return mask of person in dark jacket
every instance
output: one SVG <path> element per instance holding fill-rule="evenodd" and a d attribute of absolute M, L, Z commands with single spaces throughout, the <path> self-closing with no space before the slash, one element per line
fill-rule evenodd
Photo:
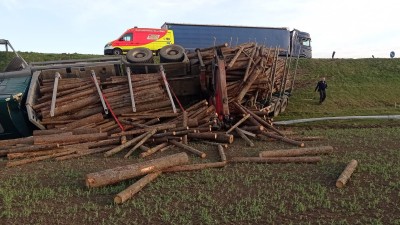
<path fill-rule="evenodd" d="M 319 105 L 320 103 L 321 105 L 323 101 L 324 101 L 326 97 L 326 90 L 328 86 L 326 80 L 325 82 L 325 77 L 323 77 L 317 84 L 316 89 L 315 87 L 315 91 L 319 91 L 320 97 Z"/>

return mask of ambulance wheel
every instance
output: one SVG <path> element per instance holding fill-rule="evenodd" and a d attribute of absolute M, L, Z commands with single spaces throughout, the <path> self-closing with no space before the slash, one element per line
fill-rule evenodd
<path fill-rule="evenodd" d="M 130 49 L 126 55 L 127 60 L 132 63 L 152 63 L 153 61 L 153 54 L 151 50 L 147 48 L 142 47 L 138 48 Z"/>
<path fill-rule="evenodd" d="M 160 62 L 180 62 L 183 60 L 184 56 L 184 51 L 185 51 L 183 47 L 179 45 L 167 45 L 160 49 L 159 56 L 160 54 Z"/>
<path fill-rule="evenodd" d="M 113 55 L 122 55 L 122 50 L 118 48 L 114 48 L 116 49 L 113 49 Z"/>

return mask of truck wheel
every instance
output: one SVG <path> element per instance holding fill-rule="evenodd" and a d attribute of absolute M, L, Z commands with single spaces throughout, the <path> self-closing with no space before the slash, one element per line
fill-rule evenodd
<path fill-rule="evenodd" d="M 284 113 L 288 104 L 288 98 L 287 97 L 283 97 L 281 101 L 281 108 L 280 112 L 282 113 L 283 111 Z"/>
<path fill-rule="evenodd" d="M 122 50 L 120 48 L 117 48 L 113 49 L 113 55 L 122 55 Z"/>
<path fill-rule="evenodd" d="M 281 101 L 277 101 L 274 108 L 273 115 L 275 117 L 277 117 L 281 111 Z"/>
<path fill-rule="evenodd" d="M 130 49 L 126 55 L 127 60 L 132 63 L 152 63 L 153 61 L 153 54 L 151 50 L 147 48 L 142 47 L 138 48 Z"/>
<path fill-rule="evenodd" d="M 5 72 L 18 71 L 22 69 L 23 69 L 23 61 L 19 56 L 18 58 L 17 56 L 13 58 L 7 66 L 4 71 Z"/>
<path fill-rule="evenodd" d="M 167 45 L 160 49 L 159 53 L 160 57 L 160 62 L 180 62 L 183 60 L 184 56 L 184 51 L 185 51 L 183 47 L 179 45 Z"/>

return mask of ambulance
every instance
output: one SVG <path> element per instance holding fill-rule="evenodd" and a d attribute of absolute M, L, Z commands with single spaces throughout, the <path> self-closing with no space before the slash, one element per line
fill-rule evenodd
<path fill-rule="evenodd" d="M 154 53 L 158 53 L 161 48 L 165 46 L 174 44 L 174 35 L 172 30 L 164 29 L 144 28 L 140 28 L 134 27 L 126 31 L 117 39 L 106 44 L 104 48 L 104 55 L 119 55 L 126 54 L 130 50 L 136 48 L 145 48 L 149 49 Z"/>

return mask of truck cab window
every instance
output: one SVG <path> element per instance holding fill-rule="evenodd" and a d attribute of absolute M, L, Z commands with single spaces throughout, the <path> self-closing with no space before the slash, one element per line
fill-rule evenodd
<path fill-rule="evenodd" d="M 305 46 L 310 47 L 310 43 L 311 45 L 310 40 L 311 39 L 301 39 L 301 42 L 303 46 Z"/>
<path fill-rule="evenodd" d="M 120 40 L 125 41 L 132 41 L 133 39 L 133 34 L 132 33 L 128 33 L 124 35 L 123 36 Z"/>

